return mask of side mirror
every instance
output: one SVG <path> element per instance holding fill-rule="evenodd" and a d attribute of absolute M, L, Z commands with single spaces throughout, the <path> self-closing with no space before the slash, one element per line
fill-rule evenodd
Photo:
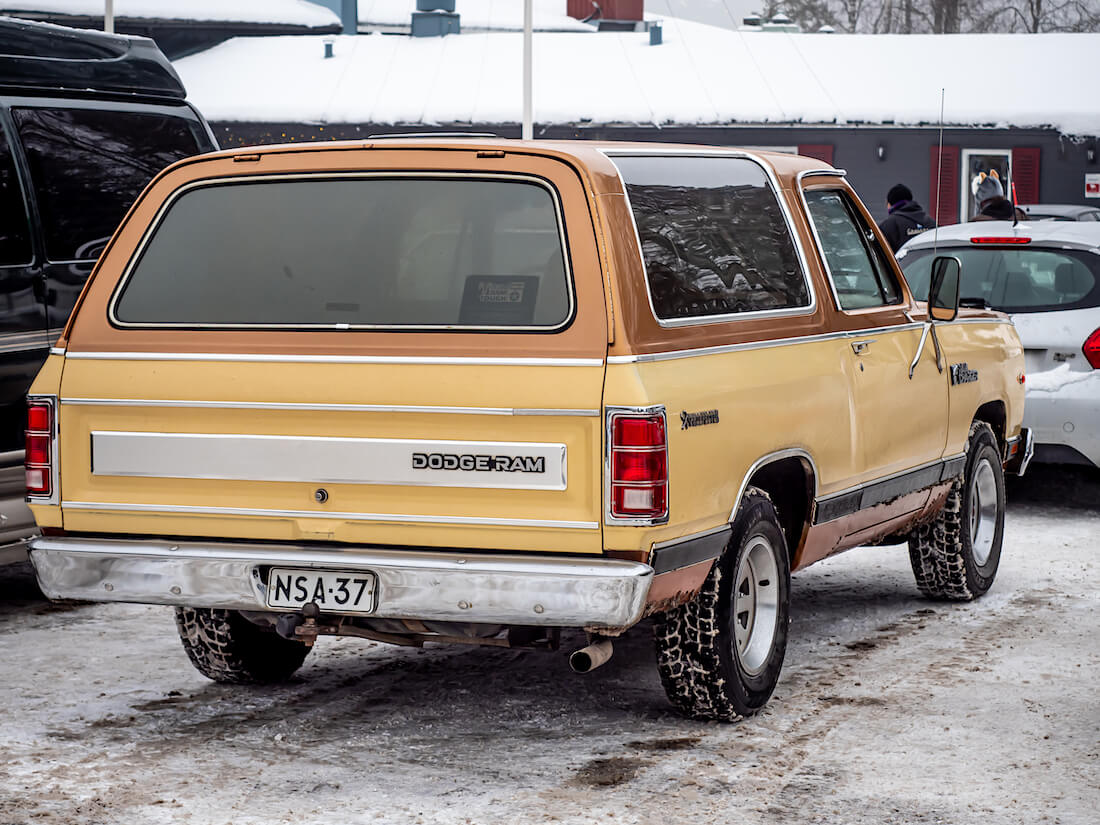
<path fill-rule="evenodd" d="M 959 302 L 961 263 L 958 258 L 949 256 L 937 256 L 932 263 L 928 306 L 930 318 L 937 321 L 953 321 L 957 315 Z"/>

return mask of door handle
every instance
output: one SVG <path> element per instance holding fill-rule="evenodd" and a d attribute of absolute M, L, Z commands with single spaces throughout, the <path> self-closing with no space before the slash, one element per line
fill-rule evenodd
<path fill-rule="evenodd" d="M 851 342 L 852 351 L 857 355 L 863 354 L 866 351 L 870 344 L 874 343 L 876 339 L 868 339 L 864 340 Z"/>

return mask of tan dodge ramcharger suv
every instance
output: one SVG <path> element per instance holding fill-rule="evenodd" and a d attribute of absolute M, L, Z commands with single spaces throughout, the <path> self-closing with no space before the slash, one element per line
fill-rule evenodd
<path fill-rule="evenodd" d="M 584 628 L 590 644 L 570 657 L 575 670 L 593 669 L 610 657 L 613 638 L 652 616 L 660 675 L 671 702 L 689 717 L 732 721 L 763 708 L 779 679 L 788 633 L 790 572 L 861 543 L 907 540 L 918 589 L 933 598 L 972 599 L 989 590 L 1003 543 L 1004 469 L 1023 472 L 1031 443 L 1021 424 L 1025 380 L 1022 347 L 1006 315 L 958 305 L 958 261 L 938 259 L 928 304 L 913 297 L 868 213 L 840 171 L 809 158 L 707 147 L 424 138 L 234 150 L 177 162 L 153 181 L 115 234 L 30 394 L 26 453 L 28 498 L 43 532 L 31 552 L 41 586 L 50 597 L 174 605 L 184 648 L 201 673 L 222 682 L 269 682 L 291 676 L 320 635 L 347 635 L 407 645 L 441 642 L 558 648 L 561 628 Z"/>

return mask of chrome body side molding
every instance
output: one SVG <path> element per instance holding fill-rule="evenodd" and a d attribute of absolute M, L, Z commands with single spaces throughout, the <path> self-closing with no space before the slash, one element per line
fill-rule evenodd
<path fill-rule="evenodd" d="M 185 505 L 171 505 L 117 502 L 96 502 L 64 500 L 60 503 L 63 509 L 109 512 L 144 513 L 222 516 L 250 516 L 272 518 L 315 519 L 325 520 L 457 525 L 566 529 L 599 530 L 599 522 L 500 518 L 488 517 L 327 511 L 321 510 L 291 510 Z"/>
<path fill-rule="evenodd" d="M 81 398 L 61 398 L 62 406 L 91 406 L 214 409 L 233 409 L 320 412 L 360 412 L 402 414 L 442 414 L 524 416 L 600 417 L 599 409 L 509 408 L 408 405 L 319 403 L 211 401 L 156 399 Z"/>

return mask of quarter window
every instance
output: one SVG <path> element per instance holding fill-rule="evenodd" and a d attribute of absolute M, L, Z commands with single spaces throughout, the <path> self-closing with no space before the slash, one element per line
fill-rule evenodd
<path fill-rule="evenodd" d="M 38 108 L 15 108 L 12 112 L 27 157 L 42 219 L 47 258 L 53 261 L 93 260 L 97 258 L 125 214 L 152 177 L 170 163 L 201 151 L 188 119 L 154 114 L 98 110 Z"/>
<path fill-rule="evenodd" d="M 12 152 L 2 127 L 0 127 L 0 266 L 27 264 L 31 258 L 31 250 L 28 221 L 25 203 Z"/>
<path fill-rule="evenodd" d="M 809 288 L 786 221 L 775 194 L 760 166 L 749 159 L 730 157 L 689 157 L 615 156 L 614 161 L 621 172 L 637 226 L 654 310 L 658 319 L 668 320 L 809 307 L 811 300 Z"/>
<path fill-rule="evenodd" d="M 806 202 L 841 310 L 851 310 L 898 303 L 901 299 L 901 291 L 870 226 L 845 193 L 839 190 L 816 189 L 805 192 Z"/>

